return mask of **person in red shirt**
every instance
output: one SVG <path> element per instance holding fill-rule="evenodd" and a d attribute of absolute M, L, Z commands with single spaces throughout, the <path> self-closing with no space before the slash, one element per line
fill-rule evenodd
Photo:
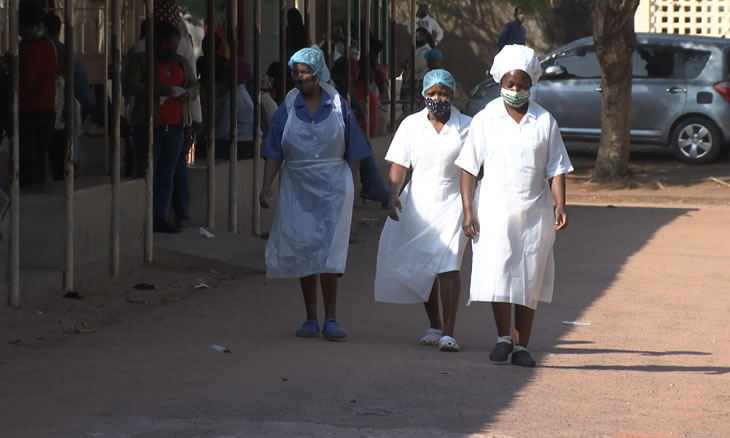
<path fill-rule="evenodd" d="M 54 127 L 55 118 L 56 76 L 62 73 L 54 44 L 42 35 L 41 26 L 45 13 L 37 0 L 22 0 L 19 4 L 19 33 L 20 37 L 18 61 L 19 75 L 19 182 L 21 186 L 46 183 L 46 158 Z"/>
<path fill-rule="evenodd" d="M 369 136 L 372 137 L 377 135 L 379 105 L 379 93 L 374 83 L 374 71 L 371 67 L 370 84 L 365 84 L 365 74 L 360 72 L 366 67 L 362 58 L 356 68 L 351 68 L 353 76 L 352 79 L 353 87 L 356 97 L 363 106 L 365 102 L 366 89 L 369 95 L 368 107 L 369 117 Z M 358 115 L 358 123 L 364 134 L 366 131 L 366 119 L 364 111 Z"/>
<path fill-rule="evenodd" d="M 179 161 L 185 159 L 182 150 L 184 138 L 184 126 L 190 123 L 188 103 L 198 95 L 199 87 L 190 65 L 185 59 L 176 53 L 181 37 L 179 30 L 174 26 L 164 21 L 155 24 L 155 45 L 154 52 L 156 77 L 154 86 L 155 104 L 154 122 L 153 201 L 154 231 L 169 233 L 180 232 L 180 227 L 167 221 L 167 217 L 173 193 L 173 180 Z M 130 95 L 135 96 L 136 101 L 130 119 L 130 124 L 140 133 L 137 151 L 137 167 L 141 176 L 146 168 L 147 149 L 146 128 L 150 116 L 147 112 L 146 97 L 146 54 L 143 52 L 132 55 L 123 81 Z"/>

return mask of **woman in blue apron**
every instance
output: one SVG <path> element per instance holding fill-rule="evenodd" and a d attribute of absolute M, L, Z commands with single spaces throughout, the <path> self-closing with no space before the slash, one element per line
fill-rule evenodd
<path fill-rule="evenodd" d="M 338 277 L 344 273 L 347 256 L 354 195 L 353 176 L 359 161 L 369 156 L 371 152 L 354 116 L 346 102 L 329 83 L 330 76 L 321 51 L 309 47 L 294 53 L 289 62 L 296 88 L 290 91 L 272 119 L 272 124 L 262 156 L 265 160 L 264 178 L 260 199 L 261 208 L 270 208 L 273 204 L 272 183 L 283 161 L 284 165 L 272 229 L 265 251 L 268 278 L 299 278 L 305 304 L 306 320 L 295 335 L 301 337 L 317 337 L 320 333 L 317 312 L 317 283 L 321 285 L 325 311 L 322 335 L 327 340 L 340 340 L 347 336 L 335 319 Z"/>

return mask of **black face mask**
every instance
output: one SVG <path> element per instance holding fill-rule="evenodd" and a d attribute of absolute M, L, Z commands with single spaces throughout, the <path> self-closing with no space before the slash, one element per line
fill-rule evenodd
<path fill-rule="evenodd" d="M 155 51 L 155 55 L 158 60 L 164 63 L 169 62 L 173 57 L 175 53 L 173 50 L 166 48 L 159 48 Z"/>
<path fill-rule="evenodd" d="M 451 101 L 447 99 L 448 100 L 443 100 L 439 99 L 426 97 L 425 100 L 425 105 L 429 112 L 430 112 L 436 116 L 442 115 L 450 111 L 451 107 Z"/>
<path fill-rule="evenodd" d="M 421 47 L 425 45 L 426 43 L 426 41 L 424 40 L 416 40 L 416 45 L 417 47 Z"/>

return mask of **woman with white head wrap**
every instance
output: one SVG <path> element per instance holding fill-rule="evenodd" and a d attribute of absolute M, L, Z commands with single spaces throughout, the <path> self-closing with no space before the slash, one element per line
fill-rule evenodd
<path fill-rule="evenodd" d="M 343 339 L 345 335 L 335 318 L 338 277 L 344 273 L 348 249 L 354 194 L 353 174 L 359 161 L 371 154 L 370 149 L 347 103 L 328 82 L 330 75 L 320 50 L 305 48 L 296 52 L 289 61 L 296 88 L 291 90 L 273 117 L 266 145 L 262 152 L 265 162 L 263 186 L 259 199 L 263 208 L 273 207 L 272 183 L 281 165 L 285 161 L 272 228 L 265 252 L 268 278 L 299 278 L 304 298 L 307 319 L 295 335 L 299 337 L 317 337 L 320 332 L 317 316 L 317 285 L 321 284 L 326 318 L 322 327 L 322 336 L 329 340 Z"/>
<path fill-rule="evenodd" d="M 539 301 L 551 302 L 554 279 L 553 244 L 556 231 L 567 227 L 568 216 L 565 207 L 565 173 L 573 170 L 555 119 L 543 108 L 529 98 L 530 88 L 540 78 L 541 68 L 533 50 L 522 45 L 507 45 L 496 56 L 490 73 L 501 86 L 501 97 L 492 101 L 474 117 L 469 136 L 456 163 L 461 169 L 461 190 L 464 214 L 463 227 L 465 235 L 472 239 L 473 256 L 470 301 L 491 301 L 498 334 L 498 341 L 490 355 L 491 362 L 506 362 L 510 356 L 513 364 L 532 367 L 535 363 L 526 348 L 528 343 L 535 311 Z M 512 304 L 515 304 L 515 320 L 514 341 L 510 333 Z M 484 176 L 475 194 L 477 176 L 481 170 Z"/>
<path fill-rule="evenodd" d="M 430 325 L 420 343 L 426 345 L 438 345 L 442 351 L 459 351 L 459 346 L 453 338 L 460 293 L 459 270 L 467 240 L 461 231 L 462 213 L 459 186 L 460 169 L 453 163 L 461 150 L 469 130 L 471 118 L 461 113 L 450 104 L 455 90 L 454 77 L 445 70 L 437 69 L 425 74 L 422 94 L 427 108 L 404 119 L 394 137 L 385 159 L 391 162 L 390 173 L 389 215 L 380 238 L 375 283 L 375 297 L 377 301 L 396 303 L 424 303 Z M 412 169 L 412 178 L 400 194 L 408 169 Z M 443 321 L 439 309 L 439 296 L 443 309 Z"/>

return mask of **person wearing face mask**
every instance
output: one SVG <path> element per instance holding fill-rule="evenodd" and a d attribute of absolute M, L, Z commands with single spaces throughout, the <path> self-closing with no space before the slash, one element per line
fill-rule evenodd
<path fill-rule="evenodd" d="M 317 312 L 317 288 L 321 286 L 324 304 L 325 318 L 322 328 L 322 337 L 328 340 L 342 340 L 347 336 L 336 320 L 336 304 L 338 277 L 344 274 L 348 248 L 354 196 L 354 175 L 359 161 L 369 156 L 371 151 L 346 101 L 329 82 L 330 76 L 320 49 L 304 48 L 295 53 L 289 61 L 296 89 L 290 91 L 274 115 L 262 156 L 265 160 L 263 183 L 259 199 L 262 208 L 270 208 L 274 205 L 272 187 L 275 176 L 284 162 L 275 215 L 265 252 L 268 278 L 298 278 L 304 298 L 306 321 L 296 333 L 297 337 L 317 337 L 320 333 Z"/>
<path fill-rule="evenodd" d="M 389 217 L 386 221 L 379 243 L 375 283 L 375 301 L 398 303 L 424 303 L 430 325 L 420 342 L 425 345 L 438 345 L 441 351 L 459 351 L 459 346 L 453 337 L 461 287 L 459 272 L 467 240 L 461 230 L 462 216 L 459 182 L 460 170 L 454 163 L 462 148 L 470 128 L 471 118 L 460 113 L 451 103 L 456 86 L 453 76 L 445 70 L 437 69 L 425 74 L 422 94 L 425 99 L 425 109 L 406 118 L 399 127 L 391 143 L 385 159 L 391 162 L 389 177 L 390 185 Z M 412 169 L 412 178 L 401 192 L 409 169 Z M 443 320 L 439 310 L 439 300 L 443 310 Z"/>
<path fill-rule="evenodd" d="M 431 37 L 435 33 L 434 43 L 432 47 L 436 48 L 436 45 L 440 44 L 444 34 L 443 30 L 436 20 L 429 15 L 429 5 L 425 3 L 420 3 L 416 15 L 416 28 L 424 28 Z M 409 35 L 412 30 L 410 20 L 408 20 L 407 28 Z"/>
<path fill-rule="evenodd" d="M 173 194 L 173 183 L 176 169 L 185 156 L 181 153 L 184 141 L 184 125 L 190 121 L 185 115 L 189 113 L 188 104 L 199 94 L 199 86 L 190 64 L 182 57 L 176 53 L 181 39 L 180 31 L 172 24 L 165 22 L 160 22 L 155 25 L 154 46 L 155 67 L 154 98 L 154 114 L 148 114 L 146 104 L 140 104 L 146 101 L 147 63 L 145 52 L 132 55 L 123 79 L 126 91 L 138 102 L 133 106 L 130 123 L 138 134 L 135 138 L 138 176 L 144 176 L 147 166 L 147 124 L 152 115 L 154 121 L 153 156 L 153 211 L 155 232 L 175 233 L 180 231 L 180 227 L 166 220 Z M 176 212 L 178 222 L 186 213 L 187 205 L 183 205 Z"/>
<path fill-rule="evenodd" d="M 501 97 L 492 101 L 473 118 L 470 134 L 456 163 L 461 169 L 461 192 L 464 212 L 463 233 L 472 240 L 473 254 L 470 301 L 491 301 L 498 334 L 497 342 L 489 357 L 492 362 L 505 362 L 511 357 L 512 364 L 534 368 L 535 362 L 527 349 L 538 301 L 550 302 L 553 294 L 554 278 L 553 245 L 556 231 L 566 228 L 568 219 L 565 203 L 565 174 L 573 170 L 556 122 L 550 113 L 529 98 L 531 86 L 538 80 L 542 72 L 538 59 L 532 49 L 521 45 L 507 45 L 495 58 L 490 73 L 501 86 Z M 514 338 L 510 330 L 513 303 L 515 317 Z M 484 176 L 475 195 L 477 177 L 481 168 Z"/>

